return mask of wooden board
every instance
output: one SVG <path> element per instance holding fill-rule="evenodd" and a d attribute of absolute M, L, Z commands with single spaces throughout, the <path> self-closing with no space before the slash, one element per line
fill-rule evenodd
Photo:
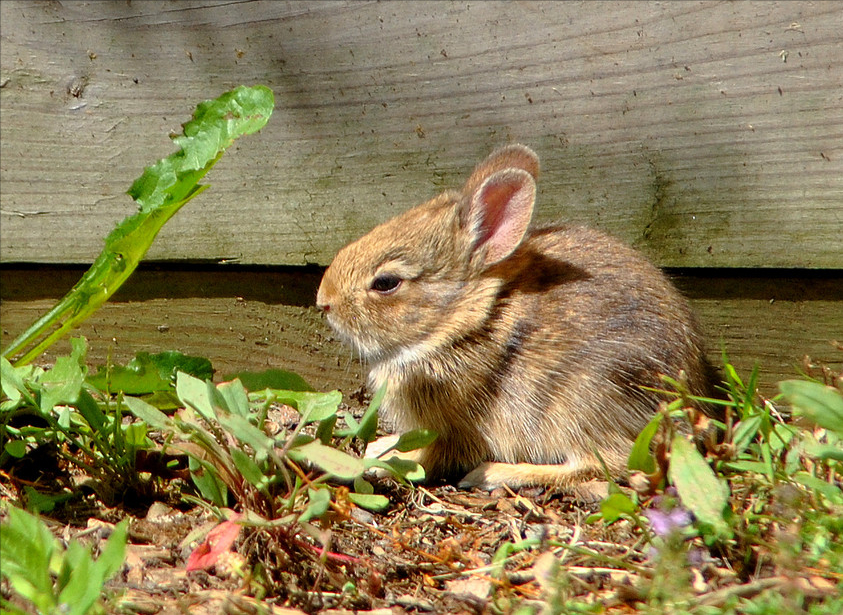
<path fill-rule="evenodd" d="M 763 267 L 842 268 L 843 194 L 843 2 L 761 2 L 239 2 L 37 2 L 4 0 L 0 5 L 2 48 L 0 79 L 2 213 L 0 262 L 90 263 L 100 251 L 103 237 L 135 207 L 124 192 L 145 166 L 174 150 L 166 135 L 187 119 L 197 103 L 242 83 L 265 83 L 276 93 L 277 111 L 262 133 L 239 141 L 207 178 L 213 186 L 165 227 L 148 256 L 152 259 L 298 265 L 328 263 L 337 249 L 387 217 L 462 181 L 475 163 L 496 145 L 515 140 L 531 144 L 543 158 L 538 218 L 571 220 L 603 227 L 641 248 L 661 265 L 679 267 Z"/>
<path fill-rule="evenodd" d="M 321 274 L 317 268 L 279 270 L 145 270 L 137 272 L 116 295 L 77 331 L 89 340 L 91 365 L 104 364 L 109 354 L 114 361 L 127 362 L 137 351 L 158 352 L 169 349 L 210 358 L 220 377 L 237 371 L 279 368 L 297 372 L 319 390 L 341 389 L 348 396 L 364 385 L 364 369 L 349 349 L 338 342 L 312 303 Z M 775 382 L 796 376 L 805 356 L 843 372 L 843 353 L 832 346 L 831 340 L 843 341 L 843 277 L 823 274 L 791 278 L 750 275 L 725 276 L 716 273 L 678 276 L 677 284 L 693 300 L 708 337 L 711 357 L 719 365 L 721 346 L 745 378 L 756 363 L 761 367 L 763 393 L 776 394 Z M 82 275 L 78 269 L 7 269 L 3 269 L 0 290 L 0 317 L 3 347 L 50 307 Z M 44 358 L 49 363 L 57 352 L 68 352 L 68 343 L 57 344 Z"/>

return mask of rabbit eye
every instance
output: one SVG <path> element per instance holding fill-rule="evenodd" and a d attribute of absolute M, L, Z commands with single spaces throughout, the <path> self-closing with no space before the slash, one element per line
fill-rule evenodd
<path fill-rule="evenodd" d="M 384 274 L 376 277 L 371 284 L 371 289 L 382 294 L 387 294 L 393 292 L 400 286 L 402 279 L 396 275 L 388 274 Z"/>

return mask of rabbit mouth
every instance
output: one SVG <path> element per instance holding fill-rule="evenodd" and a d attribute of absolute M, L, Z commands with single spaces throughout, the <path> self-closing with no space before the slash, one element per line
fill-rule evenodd
<path fill-rule="evenodd" d="M 342 342 L 350 346 L 360 355 L 363 360 L 371 362 L 377 362 L 383 357 L 384 351 L 381 346 L 372 336 L 364 334 L 357 330 L 353 329 L 337 319 L 331 314 L 327 314 L 327 319 L 328 323 Z"/>

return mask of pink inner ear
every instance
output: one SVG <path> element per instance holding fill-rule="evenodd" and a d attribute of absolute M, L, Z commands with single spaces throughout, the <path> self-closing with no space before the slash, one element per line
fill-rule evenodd
<path fill-rule="evenodd" d="M 535 183 L 526 171 L 510 169 L 492 175 L 480 188 L 474 196 L 472 207 L 478 219 L 476 247 L 487 245 L 485 265 L 491 265 L 509 256 L 520 244 L 530 222 L 535 194 Z"/>

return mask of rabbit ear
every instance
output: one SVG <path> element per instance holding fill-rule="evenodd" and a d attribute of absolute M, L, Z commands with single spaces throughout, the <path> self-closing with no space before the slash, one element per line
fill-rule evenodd
<path fill-rule="evenodd" d="M 473 194 L 486 179 L 496 172 L 508 169 L 521 169 L 527 172 L 536 180 L 539 173 L 539 160 L 537 155 L 532 149 L 520 144 L 512 144 L 497 148 L 491 153 L 476 167 L 466 183 L 462 193 L 467 195 Z"/>
<path fill-rule="evenodd" d="M 535 182 L 530 172 L 520 168 L 507 168 L 492 173 L 470 194 L 465 194 L 468 207 L 466 219 L 467 227 L 473 239 L 473 252 L 478 255 L 478 250 L 483 249 L 482 266 L 488 267 L 508 257 L 520 244 L 527 230 L 532 214 L 536 191 Z"/>

